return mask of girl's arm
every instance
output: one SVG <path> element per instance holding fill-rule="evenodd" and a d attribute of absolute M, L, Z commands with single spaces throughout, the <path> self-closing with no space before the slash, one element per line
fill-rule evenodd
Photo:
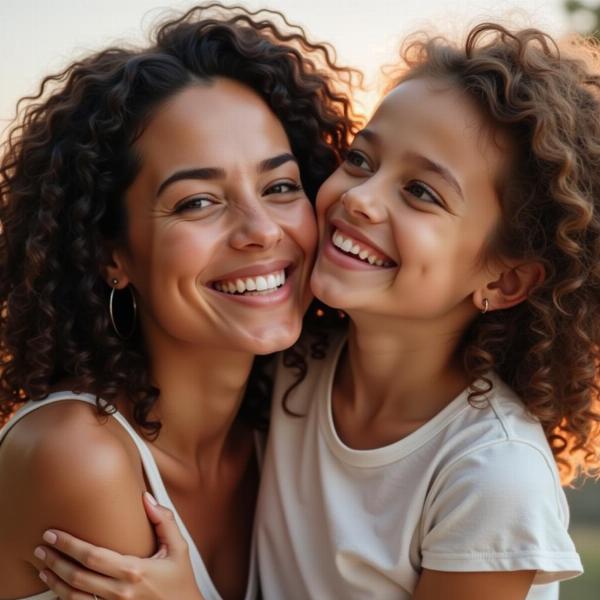
<path fill-rule="evenodd" d="M 535 572 L 531 570 L 495 572 L 448 572 L 423 569 L 412 600 L 436 600 L 440 598 L 447 600 L 479 600 L 483 597 L 487 600 L 524 600 L 532 584 Z"/>
<path fill-rule="evenodd" d="M 171 512 L 158 504 L 149 494 L 144 494 L 144 505 L 150 521 L 154 524 L 159 544 L 159 550 L 155 555 L 147 559 L 124 555 L 90 544 L 63 532 L 54 530 L 45 533 L 44 538 L 46 545 L 42 547 L 46 555 L 44 562 L 46 567 L 40 574 L 51 590 L 62 600 L 71 600 L 95 596 L 108 600 L 126 598 L 130 600 L 168 600 L 173 598 L 175 589 L 179 600 L 204 600 L 197 587 L 190 562 L 187 544 L 181 535 Z M 79 596 L 83 592 L 91 596 Z"/>

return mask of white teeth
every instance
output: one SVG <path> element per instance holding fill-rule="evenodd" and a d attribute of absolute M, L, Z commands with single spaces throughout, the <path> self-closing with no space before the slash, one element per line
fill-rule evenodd
<path fill-rule="evenodd" d="M 359 242 L 349 238 L 347 238 L 337 230 L 335 230 L 332 237 L 332 244 L 342 250 L 343 252 L 358 256 L 362 260 L 372 265 L 381 266 L 394 264 L 383 260 L 380 256 L 373 255 L 368 250 L 361 247 Z"/>
<path fill-rule="evenodd" d="M 272 273 L 254 277 L 240 278 L 234 280 L 215 282 L 214 287 L 219 291 L 232 294 L 243 294 L 246 292 L 272 291 L 285 284 L 286 279 L 285 270 L 281 270 Z"/>
<path fill-rule="evenodd" d="M 267 286 L 267 281 L 264 277 L 260 276 L 259 275 L 256 279 L 257 291 L 263 291 L 267 289 L 268 285 Z"/>

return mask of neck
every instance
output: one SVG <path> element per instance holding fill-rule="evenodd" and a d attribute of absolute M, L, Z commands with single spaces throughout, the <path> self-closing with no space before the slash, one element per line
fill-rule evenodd
<path fill-rule="evenodd" d="M 154 444 L 159 450 L 182 462 L 197 464 L 206 470 L 216 467 L 231 443 L 235 442 L 236 436 L 231 434 L 243 397 L 254 356 L 248 353 L 193 346 L 186 346 L 163 339 L 148 345 L 151 349 L 151 368 L 154 384 L 160 389 L 160 395 L 149 417 L 159 419 L 162 425 L 160 433 Z"/>
<path fill-rule="evenodd" d="M 376 415 L 390 414 L 396 419 L 409 423 L 421 423 L 430 419 L 454 398 L 468 383 L 456 354 L 466 324 L 459 320 L 451 321 L 447 319 L 413 322 L 361 313 L 351 315 L 347 356 L 339 366 L 336 387 L 342 397 L 352 404 L 353 410 L 368 420 Z"/>

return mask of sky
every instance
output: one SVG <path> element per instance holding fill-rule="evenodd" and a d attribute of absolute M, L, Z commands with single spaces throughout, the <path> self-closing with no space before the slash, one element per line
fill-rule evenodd
<path fill-rule="evenodd" d="M 241 4 L 254 8 L 267 7 L 282 11 L 290 21 L 304 26 L 313 39 L 332 43 L 341 61 L 361 69 L 365 73 L 369 90 L 358 97 L 367 114 L 378 97 L 379 70 L 382 65 L 393 63 L 402 38 L 413 31 L 425 28 L 455 36 L 464 32 L 468 26 L 482 20 L 492 20 L 511 23 L 518 26 L 533 25 L 559 36 L 571 30 L 577 24 L 567 18 L 559 0 L 361 0 L 242 0 Z M 165 14 L 191 7 L 195 2 L 176 0 L 163 4 L 159 0 L 0 0 L 0 133 L 14 120 L 17 99 L 35 91 L 44 76 L 58 71 L 82 55 L 120 41 L 142 42 L 151 24 Z"/>

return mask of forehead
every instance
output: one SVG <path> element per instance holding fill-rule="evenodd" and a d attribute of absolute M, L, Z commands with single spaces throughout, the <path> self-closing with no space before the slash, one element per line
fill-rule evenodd
<path fill-rule="evenodd" d="M 473 100 L 451 83 L 425 78 L 403 81 L 385 97 L 368 126 L 384 141 L 384 147 L 395 153 L 410 152 L 422 155 L 455 171 L 464 178 L 471 174 L 484 173 L 496 183 L 510 156 L 508 140 L 486 120 Z"/>
<path fill-rule="evenodd" d="M 181 91 L 160 106 L 135 145 L 142 159 L 142 168 L 155 166 L 166 170 L 186 164 L 227 167 L 227 163 L 238 164 L 248 161 L 255 163 L 280 152 L 289 151 L 289 143 L 282 125 L 263 100 L 251 89 L 234 81 L 223 79 L 216 79 L 211 82 L 195 84 Z"/>

